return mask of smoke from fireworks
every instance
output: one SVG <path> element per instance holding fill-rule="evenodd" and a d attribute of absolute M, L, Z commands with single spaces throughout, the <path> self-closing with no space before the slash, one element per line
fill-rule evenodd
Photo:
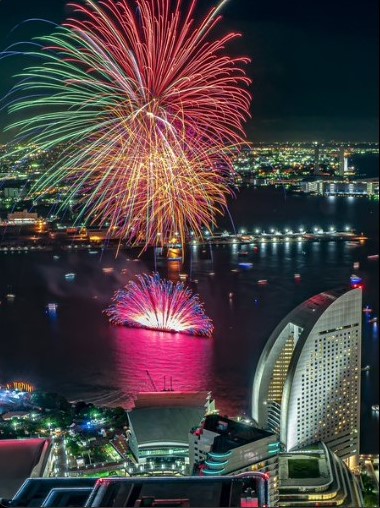
<path fill-rule="evenodd" d="M 158 274 L 151 276 L 145 274 L 137 276 L 138 282 L 130 281 L 125 288 L 117 291 L 113 299 L 113 305 L 105 311 L 110 320 L 113 324 L 139 328 L 158 330 L 169 332 L 178 332 L 193 335 L 211 337 L 213 330 L 212 321 L 206 316 L 198 295 L 194 294 L 181 283 L 162 280 Z"/>
<path fill-rule="evenodd" d="M 80 220 L 109 227 L 109 232 L 134 243 L 163 244 L 179 232 L 182 243 L 190 231 L 201 237 L 203 228 L 209 229 L 215 222 L 216 216 L 225 209 L 233 169 L 231 160 L 234 150 L 244 142 L 244 124 L 248 117 L 251 98 L 247 88 L 250 82 L 243 69 L 248 60 L 243 58 L 231 58 L 225 52 L 225 46 L 239 35 L 231 33 L 217 40 L 211 36 L 220 20 L 219 11 L 226 1 L 220 2 L 200 23 L 193 20 L 197 2 L 193 0 L 187 12 L 180 0 L 127 0 L 98 2 L 87 0 L 84 5 L 74 4 L 75 19 L 70 19 L 52 35 L 40 38 L 41 50 L 28 52 L 43 64 L 26 69 L 14 91 L 17 98 L 10 103 L 10 112 L 24 115 L 10 127 L 17 130 L 20 140 L 29 140 L 44 150 L 66 146 L 60 160 L 45 172 L 33 189 L 33 199 L 56 192 L 59 187 L 65 187 L 62 209 L 76 202 L 81 206 Z"/>

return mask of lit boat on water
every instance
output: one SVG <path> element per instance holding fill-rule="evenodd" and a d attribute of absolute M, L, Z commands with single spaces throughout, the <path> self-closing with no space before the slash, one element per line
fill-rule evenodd
<path fill-rule="evenodd" d="M 294 275 L 294 277 L 296 280 L 300 280 L 302 278 L 301 275 L 302 274 L 298 274 L 298 273 Z"/>
<path fill-rule="evenodd" d="M 108 274 L 110 274 L 114 272 L 114 268 L 112 267 L 105 267 L 102 269 L 103 273 Z"/>
<path fill-rule="evenodd" d="M 267 286 L 269 284 L 268 280 L 259 280 L 258 283 L 259 286 Z"/>
<path fill-rule="evenodd" d="M 57 311 L 58 305 L 59 304 L 54 303 L 50 303 L 47 305 L 47 309 L 49 313 L 55 313 Z"/>
<path fill-rule="evenodd" d="M 363 313 L 369 314 L 373 312 L 373 309 L 372 309 L 368 306 L 363 309 Z"/>
<path fill-rule="evenodd" d="M 9 293 L 6 295 L 6 299 L 10 302 L 14 301 L 16 297 L 15 294 L 11 293 Z"/>
<path fill-rule="evenodd" d="M 377 260 L 379 259 L 379 255 L 378 254 L 376 255 L 372 255 L 368 256 L 368 260 Z"/>
<path fill-rule="evenodd" d="M 368 365 L 364 367 L 360 370 L 363 372 L 367 372 L 370 371 L 370 366 Z"/>
<path fill-rule="evenodd" d="M 355 262 L 353 266 L 355 270 L 361 269 L 360 268 L 360 264 L 359 262 Z"/>
<path fill-rule="evenodd" d="M 55 256 L 54 254 L 53 259 L 56 261 L 60 259 L 60 256 L 56 255 Z"/>
<path fill-rule="evenodd" d="M 253 268 L 253 263 L 245 262 L 241 262 L 240 264 L 239 262 L 239 267 L 243 268 L 244 270 L 248 270 Z"/>
<path fill-rule="evenodd" d="M 372 405 L 372 411 L 377 412 L 379 412 L 379 408 L 380 409 L 378 404 L 374 404 L 376 405 Z"/>
<path fill-rule="evenodd" d="M 180 280 L 185 281 L 188 279 L 188 275 L 185 273 L 180 273 L 179 276 Z"/>
<path fill-rule="evenodd" d="M 71 281 L 75 280 L 76 274 L 74 273 L 69 273 L 65 275 L 65 279 L 69 281 Z"/>
<path fill-rule="evenodd" d="M 361 277 L 354 274 L 350 276 L 350 279 L 351 287 L 354 289 L 358 288 L 362 285 L 363 281 L 363 280 Z"/>
<path fill-rule="evenodd" d="M 377 323 L 378 323 L 378 317 L 373 317 L 375 318 L 370 319 L 368 322 L 372 324 Z"/>

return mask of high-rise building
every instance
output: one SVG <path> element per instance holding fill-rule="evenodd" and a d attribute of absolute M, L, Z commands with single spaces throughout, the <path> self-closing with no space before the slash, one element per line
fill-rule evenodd
<path fill-rule="evenodd" d="M 362 311 L 362 289 L 343 289 L 326 292 L 311 298 L 296 308 L 279 324 L 270 337 L 260 358 L 254 381 L 252 407 L 253 418 L 261 428 L 279 433 L 281 441 L 287 451 L 296 450 L 322 440 L 341 459 L 356 459 L 359 452 L 360 420 L 360 390 Z"/>
<path fill-rule="evenodd" d="M 346 151 L 344 147 L 342 147 L 340 151 L 339 160 L 339 176 L 346 177 L 349 172 L 349 165 L 348 167 L 349 160 L 347 156 Z"/>
<path fill-rule="evenodd" d="M 259 472 L 267 475 L 269 482 L 269 506 L 276 506 L 278 491 L 277 481 L 278 473 L 278 454 L 281 450 L 277 435 L 257 428 L 252 421 L 243 419 L 237 420 L 216 415 L 207 415 L 199 426 L 193 428 L 189 436 L 189 447 L 190 467 L 193 475 L 212 476 L 234 475 L 246 472 Z"/>
<path fill-rule="evenodd" d="M 320 147 L 319 143 L 315 143 L 314 158 L 315 162 L 314 163 L 314 174 L 317 175 L 320 173 Z"/>

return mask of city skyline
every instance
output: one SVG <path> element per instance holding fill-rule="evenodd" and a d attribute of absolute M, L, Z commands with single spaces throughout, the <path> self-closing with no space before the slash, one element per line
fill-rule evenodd
<path fill-rule="evenodd" d="M 351 8 L 341 0 L 285 4 L 275 0 L 127 0 L 39 0 L 0 1 L 0 179 L 0 506 L 238 506 L 262 508 L 337 505 L 347 508 L 379 507 L 379 151 L 377 119 L 377 4 L 372 0 Z"/>
<path fill-rule="evenodd" d="M 254 141 L 314 140 L 331 139 L 361 141 L 375 141 L 378 137 L 377 113 L 378 109 L 377 91 L 378 87 L 377 59 L 378 53 L 378 28 L 376 23 L 378 8 L 376 1 L 368 0 L 357 9 L 340 0 L 330 3 L 323 1 L 308 7 L 298 2 L 286 7 L 276 0 L 266 3 L 253 3 L 242 0 L 231 0 L 223 7 L 224 29 L 241 32 L 244 36 L 234 44 L 234 51 L 252 58 L 248 73 L 254 82 L 251 89 L 254 96 L 252 111 L 253 119 L 248 126 L 248 138 Z M 32 3 L 21 0 L 16 11 L 13 2 L 3 0 L 0 4 L 0 49 L 3 50 L 12 43 L 28 40 L 32 37 L 49 32 L 53 27 L 40 22 L 24 23 L 29 18 L 41 18 L 60 24 L 70 13 L 64 0 L 54 0 L 48 3 L 38 0 Z M 10 77 L 22 70 L 25 59 L 12 57 L 1 62 L 3 80 L 0 86 L 0 96 L 4 95 L 16 81 Z M 199 0 L 200 11 L 210 4 L 204 0 Z M 4 111 L 0 120 L 3 131 L 6 120 Z M 2 132 L 2 141 L 7 140 Z"/>

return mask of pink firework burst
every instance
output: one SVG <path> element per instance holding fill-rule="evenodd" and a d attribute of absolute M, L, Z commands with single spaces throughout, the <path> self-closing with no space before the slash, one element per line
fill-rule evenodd
<path fill-rule="evenodd" d="M 126 287 L 116 292 L 112 304 L 105 312 L 112 323 L 117 325 L 188 334 L 199 336 L 211 337 L 214 328 L 211 319 L 207 317 L 199 297 L 181 283 L 174 283 L 170 281 L 162 280 L 158 274 L 148 275 L 137 275 L 138 282 L 130 281 Z"/>

